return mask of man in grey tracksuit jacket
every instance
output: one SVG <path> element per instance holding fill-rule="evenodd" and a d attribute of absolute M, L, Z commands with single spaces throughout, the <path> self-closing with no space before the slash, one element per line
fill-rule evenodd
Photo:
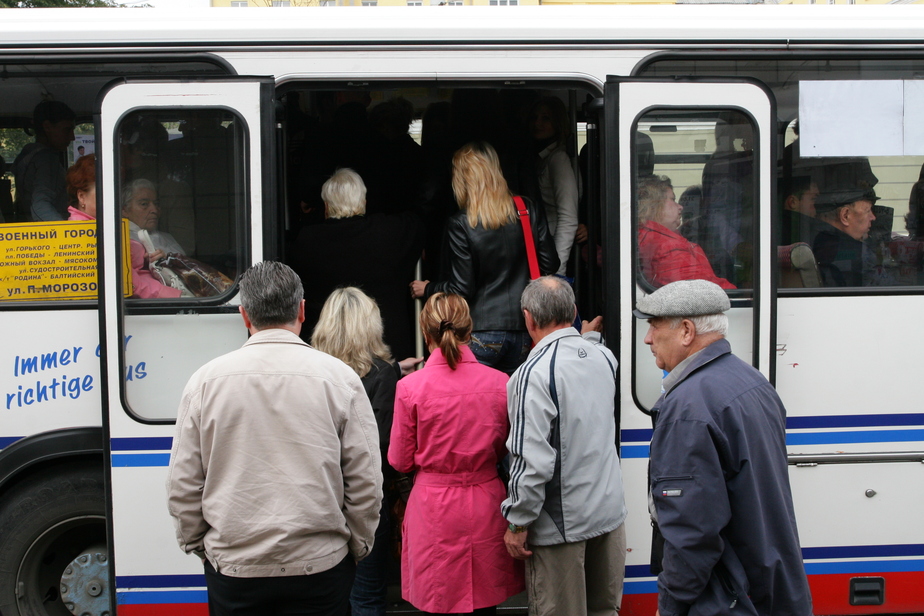
<path fill-rule="evenodd" d="M 616 615 L 621 596 L 625 562 L 625 503 L 616 440 L 614 408 L 616 359 L 606 347 L 589 339 L 600 335 L 592 332 L 585 339 L 571 325 L 574 318 L 574 296 L 566 281 L 548 276 L 531 282 L 521 299 L 529 332 L 536 344 L 525 363 L 514 374 L 508 384 L 508 408 L 511 430 L 507 443 L 511 456 L 509 496 L 502 504 L 502 513 L 510 524 L 504 540 L 512 556 L 526 560 L 530 614 L 579 616 L 590 613 Z"/>

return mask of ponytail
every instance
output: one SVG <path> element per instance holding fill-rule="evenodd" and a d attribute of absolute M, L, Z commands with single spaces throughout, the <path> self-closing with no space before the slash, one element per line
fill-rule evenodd
<path fill-rule="evenodd" d="M 472 323 L 467 302 L 460 296 L 439 292 L 429 298 L 420 315 L 420 324 L 422 332 L 427 341 L 435 343 L 444 356 L 451 370 L 455 370 L 462 356 L 461 346 L 469 343 L 472 327 Z"/>

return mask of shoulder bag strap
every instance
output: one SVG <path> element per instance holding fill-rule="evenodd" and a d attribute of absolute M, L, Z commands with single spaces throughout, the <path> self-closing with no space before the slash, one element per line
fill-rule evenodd
<path fill-rule="evenodd" d="M 533 234 L 531 229 L 530 216 L 524 201 L 520 196 L 514 196 L 513 199 L 515 203 L 520 221 L 522 225 L 531 279 L 538 279 L 540 275 L 535 246 Z"/>

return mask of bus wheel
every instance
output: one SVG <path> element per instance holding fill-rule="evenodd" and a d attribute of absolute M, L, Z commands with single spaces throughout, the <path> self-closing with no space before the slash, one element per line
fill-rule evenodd
<path fill-rule="evenodd" d="M 111 614 L 108 603 L 109 597 L 105 517 L 106 509 L 102 470 L 98 465 L 79 463 L 45 469 L 12 488 L 0 501 L 0 612 L 5 616 L 68 616 L 73 613 L 62 598 L 63 592 L 75 610 L 88 605 L 88 598 L 93 593 L 103 597 L 104 607 L 90 610 L 91 615 Z M 76 605 L 73 597 L 82 597 Z"/>

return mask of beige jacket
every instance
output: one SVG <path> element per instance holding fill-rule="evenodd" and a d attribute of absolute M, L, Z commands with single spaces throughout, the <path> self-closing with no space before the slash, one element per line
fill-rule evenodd
<path fill-rule="evenodd" d="M 371 551 L 382 495 L 381 463 L 376 422 L 359 377 L 342 362 L 307 345 L 294 334 L 282 329 L 267 329 L 254 334 L 242 348 L 215 359 L 198 370 L 187 383 L 181 400 L 167 483 L 169 513 L 173 516 L 180 548 L 207 558 L 219 573 L 234 577 L 267 577 L 312 574 L 332 568 L 349 553 L 359 560 Z"/>

